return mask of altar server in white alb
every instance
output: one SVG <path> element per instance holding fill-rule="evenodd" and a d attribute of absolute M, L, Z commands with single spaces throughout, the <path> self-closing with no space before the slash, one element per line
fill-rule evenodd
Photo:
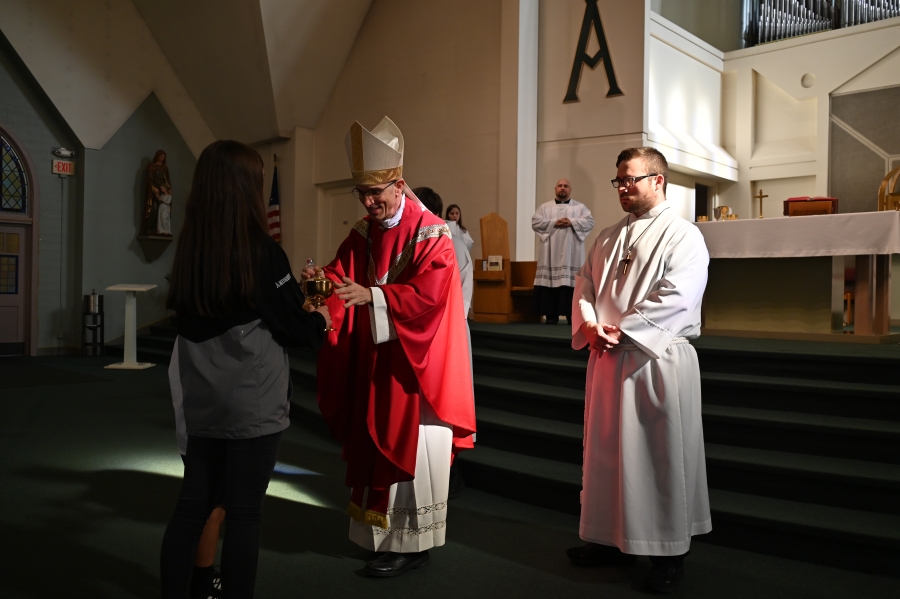
<path fill-rule="evenodd" d="M 533 296 L 535 312 L 542 316 L 546 315 L 546 324 L 557 324 L 561 314 L 571 323 L 571 308 L 575 276 L 585 259 L 584 241 L 593 228 L 593 218 L 587 207 L 571 198 L 571 185 L 567 179 L 560 179 L 555 188 L 555 199 L 540 206 L 532 217 L 532 227 L 541 242 Z"/>
<path fill-rule="evenodd" d="M 706 284 L 709 255 L 699 229 L 678 216 L 665 197 L 668 167 L 664 155 L 652 148 L 631 148 L 619 153 L 617 178 L 612 181 L 627 217 L 599 233 L 576 280 L 572 327 L 574 349 L 590 346 L 591 354 L 587 372 L 583 482 L 580 536 L 589 544 L 568 550 L 567 555 L 576 566 L 591 566 L 632 563 L 638 555 L 648 555 L 654 566 L 646 578 L 649 587 L 658 592 L 671 592 L 684 575 L 683 559 L 690 549 L 691 536 L 711 531 L 701 416 L 700 374 L 696 351 L 687 341 L 700 335 L 701 301 Z"/>

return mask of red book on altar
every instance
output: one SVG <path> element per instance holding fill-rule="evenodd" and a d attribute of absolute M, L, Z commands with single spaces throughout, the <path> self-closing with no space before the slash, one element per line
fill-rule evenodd
<path fill-rule="evenodd" d="M 829 197 L 820 196 L 816 197 L 803 196 L 790 198 L 784 201 L 784 216 L 801 216 L 805 215 L 838 214 L 838 199 Z"/>

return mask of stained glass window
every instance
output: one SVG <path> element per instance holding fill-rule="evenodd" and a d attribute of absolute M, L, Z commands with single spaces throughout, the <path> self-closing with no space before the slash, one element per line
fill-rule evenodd
<path fill-rule="evenodd" d="M 27 182 L 22 163 L 15 151 L 4 137 L 0 136 L 0 164 L 2 164 L 2 172 L 0 172 L 0 212 L 6 212 L 25 213 L 27 209 Z"/>
<path fill-rule="evenodd" d="M 18 294 L 17 286 L 18 280 L 18 256 L 0 256 L 0 294 Z"/>

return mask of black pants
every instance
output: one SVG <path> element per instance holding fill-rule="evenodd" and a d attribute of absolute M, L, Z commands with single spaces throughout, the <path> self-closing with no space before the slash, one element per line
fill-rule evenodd
<path fill-rule="evenodd" d="M 197 545 L 207 519 L 216 502 L 215 492 L 224 477 L 226 521 L 221 570 L 224 598 L 249 598 L 253 596 L 257 569 L 262 502 L 276 462 L 281 433 L 250 439 L 219 439 L 189 436 L 184 479 L 178 502 L 163 539 L 160 562 L 163 599 L 183 599 L 187 596 Z"/>
<path fill-rule="evenodd" d="M 558 322 L 560 316 L 565 316 L 570 323 L 571 321 L 572 307 L 574 287 L 562 286 L 553 288 L 544 286 L 535 286 L 533 290 L 533 308 L 535 313 L 541 316 L 546 315 L 548 323 Z"/>

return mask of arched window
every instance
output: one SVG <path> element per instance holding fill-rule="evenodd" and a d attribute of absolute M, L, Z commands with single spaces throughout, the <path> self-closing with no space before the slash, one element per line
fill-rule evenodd
<path fill-rule="evenodd" d="M 0 212 L 25 214 L 27 212 L 28 192 L 27 178 L 21 160 L 6 138 L 0 135 L 0 146 L 2 170 L 0 174 Z"/>

